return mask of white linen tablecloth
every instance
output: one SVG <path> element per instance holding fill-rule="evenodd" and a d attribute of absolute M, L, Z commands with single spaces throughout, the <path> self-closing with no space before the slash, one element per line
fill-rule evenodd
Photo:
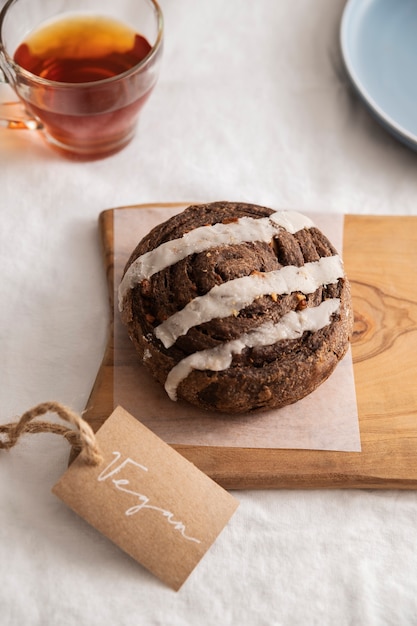
<path fill-rule="evenodd" d="M 7 422 L 39 402 L 52 399 L 83 410 L 103 355 L 108 321 L 108 302 L 97 227 L 98 212 L 106 208 L 147 202 L 237 200 L 302 211 L 400 215 L 417 213 L 417 155 L 390 137 L 371 117 L 348 85 L 339 51 L 338 30 L 344 4 L 343 0 L 287 0 L 227 1 L 161 0 L 166 26 L 165 52 L 160 80 L 141 117 L 137 136 L 123 152 L 102 161 L 76 163 L 56 155 L 34 132 L 0 130 L 0 339 L 0 422 Z M 412 625 L 417 623 L 417 494 L 412 491 L 236 491 L 241 504 L 231 521 L 178 594 L 170 590 L 66 508 L 49 490 L 67 467 L 68 443 L 54 435 L 26 436 L 12 451 L 0 454 L 0 625 L 5 626 L 271 625 L 300 626 Z M 0 99 L 10 98 L 9 87 L 0 86 Z"/>

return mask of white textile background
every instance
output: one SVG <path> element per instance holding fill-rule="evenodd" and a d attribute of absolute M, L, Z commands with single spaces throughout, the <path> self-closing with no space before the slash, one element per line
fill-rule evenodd
<path fill-rule="evenodd" d="M 104 208 L 141 203 L 176 201 L 240 200 L 302 211 L 374 214 L 417 214 L 417 155 L 394 140 L 371 118 L 347 84 L 338 47 L 338 28 L 344 4 L 343 0 L 259 0 L 252 2 L 209 0 L 161 0 L 166 22 L 166 42 L 161 78 L 142 116 L 137 137 L 122 153 L 101 161 L 79 164 L 59 157 L 32 132 L 0 130 L 0 346 L 0 421 L 5 423 L 40 401 L 55 399 L 81 411 L 85 405 L 104 351 L 108 317 L 107 294 L 97 230 L 97 216 Z M 417 493 L 390 491 L 249 491 L 236 493 L 241 503 L 237 513 L 179 593 L 172 592 L 78 518 L 49 492 L 65 469 L 69 444 L 53 435 L 27 436 L 12 452 L 0 454 L 0 622 L 2 626 L 213 625 L 355 626 L 410 625 L 417 623 Z M 0 85 L 0 100 L 10 99 L 10 89 Z"/>

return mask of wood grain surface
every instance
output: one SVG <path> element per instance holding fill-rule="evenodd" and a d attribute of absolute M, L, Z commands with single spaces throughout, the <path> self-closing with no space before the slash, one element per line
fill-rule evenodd
<path fill-rule="evenodd" d="M 175 445 L 177 450 L 221 485 L 229 489 L 292 488 L 342 488 L 417 489 L 417 483 L 417 216 L 397 217 L 345 215 L 343 256 L 347 273 L 351 282 L 355 317 L 355 324 L 352 347 L 362 449 L 360 453 L 306 450 L 235 448 Z M 109 295 L 110 317 L 108 343 L 84 416 L 96 431 L 113 410 L 113 372 L 121 363 L 114 363 L 113 285 L 114 255 L 113 218 L 115 209 L 101 213 L 99 223 Z M 176 206 L 171 203 L 157 206 Z"/>

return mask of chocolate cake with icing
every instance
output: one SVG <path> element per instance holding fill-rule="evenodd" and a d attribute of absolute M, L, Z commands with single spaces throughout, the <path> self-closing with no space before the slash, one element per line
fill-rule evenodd
<path fill-rule="evenodd" d="M 127 263 L 119 289 L 119 304 L 122 320 L 144 364 L 163 386 L 172 400 L 183 399 L 201 408 L 233 414 L 281 407 L 299 400 L 311 392 L 327 379 L 346 352 L 353 324 L 349 283 L 345 275 L 342 261 L 333 246 L 309 218 L 293 211 L 277 211 L 245 203 L 215 202 L 190 207 L 156 227 L 140 241 Z"/>

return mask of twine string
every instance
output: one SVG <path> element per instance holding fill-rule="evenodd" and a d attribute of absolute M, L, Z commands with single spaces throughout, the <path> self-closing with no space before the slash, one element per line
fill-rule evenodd
<path fill-rule="evenodd" d="M 63 436 L 70 444 L 75 454 L 79 454 L 86 464 L 93 465 L 98 465 L 102 459 L 93 430 L 83 418 L 69 408 L 57 402 L 45 402 L 34 407 L 25 412 L 16 422 L 0 425 L 0 449 L 8 450 L 15 445 L 23 434 L 52 433 Z M 55 413 L 63 420 L 74 426 L 75 430 L 60 424 L 44 421 L 32 421 L 38 417 L 47 413 Z"/>

